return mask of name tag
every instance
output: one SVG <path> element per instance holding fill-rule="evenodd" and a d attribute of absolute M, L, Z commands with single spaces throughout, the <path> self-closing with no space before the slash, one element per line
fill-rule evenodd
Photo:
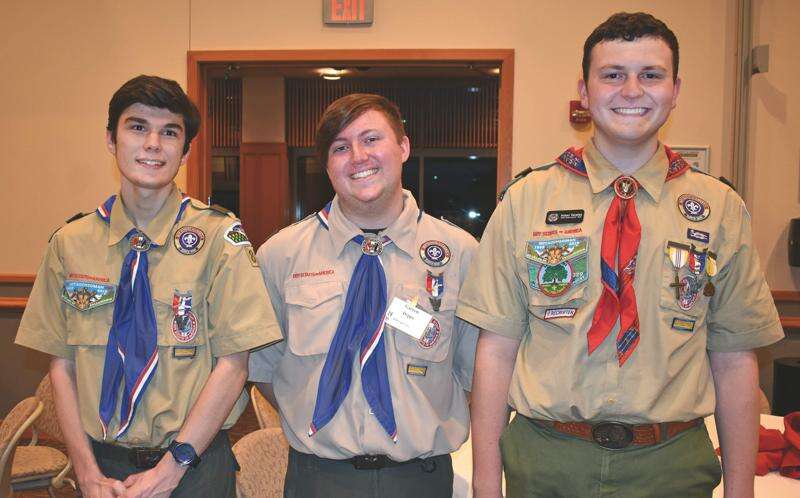
<path fill-rule="evenodd" d="M 432 318 L 430 314 L 421 309 L 416 307 L 414 303 L 395 297 L 392 301 L 386 313 L 385 323 L 418 340 L 423 336 Z"/>

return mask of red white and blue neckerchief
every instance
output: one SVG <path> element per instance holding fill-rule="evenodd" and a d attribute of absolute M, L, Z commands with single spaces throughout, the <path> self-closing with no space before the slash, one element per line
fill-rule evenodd
<path fill-rule="evenodd" d="M 312 436 L 333 418 L 347 395 L 351 384 L 352 366 L 356 352 L 359 352 L 362 390 L 372 412 L 391 439 L 397 442 L 397 430 L 388 375 L 383 337 L 385 313 L 387 306 L 387 284 L 380 255 L 363 252 L 353 271 L 345 300 L 344 309 L 331 344 L 320 376 L 316 401 L 308 435 Z M 331 203 L 329 203 L 317 215 L 321 224 L 327 229 Z M 357 235 L 350 240 L 361 247 L 365 239 L 364 235 Z M 386 236 L 382 236 L 383 248 L 393 242 Z"/>
<path fill-rule="evenodd" d="M 619 318 L 620 326 L 616 341 L 617 356 L 620 368 L 627 361 L 639 343 L 640 337 L 639 318 L 633 282 L 635 275 L 636 261 L 641 234 L 641 226 L 636 212 L 635 197 L 625 199 L 620 195 L 615 195 L 608 209 L 604 223 L 600 262 L 603 291 L 594 313 L 591 326 L 587 334 L 588 354 L 592 354 L 607 337 Z M 557 158 L 557 162 L 567 170 L 581 176 L 588 177 L 585 164 L 582 158 L 583 149 L 570 148 Z M 685 172 L 689 166 L 678 154 L 665 147 L 665 151 L 669 163 L 665 181 L 669 181 Z"/>
<path fill-rule="evenodd" d="M 113 439 L 117 439 L 126 433 L 144 393 L 155 372 L 158 361 L 157 326 L 152 300 L 148 275 L 148 251 L 159 246 L 148 240 L 147 248 L 136 250 L 131 243 L 131 249 L 123 261 L 113 315 L 113 320 L 108 337 L 99 406 L 99 415 L 105 441 L 107 435 L 108 425 L 115 411 L 120 384 L 124 382 L 120 410 L 119 428 Z M 113 195 L 97 208 L 96 213 L 103 221 L 110 224 L 112 207 L 117 195 Z M 174 223 L 180 220 L 190 200 L 189 196 L 184 196 Z M 145 237 L 138 229 L 133 228 L 126 235 L 125 240 Z"/>

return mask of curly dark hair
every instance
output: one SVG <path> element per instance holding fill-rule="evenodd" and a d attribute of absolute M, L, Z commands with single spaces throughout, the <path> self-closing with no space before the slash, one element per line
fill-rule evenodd
<path fill-rule="evenodd" d="M 612 15 L 589 35 L 584 44 L 582 66 L 584 81 L 588 81 L 589 70 L 591 62 L 591 53 L 594 46 L 603 41 L 621 40 L 632 41 L 642 37 L 650 37 L 663 40 L 669 47 L 672 53 L 673 82 L 677 79 L 679 63 L 679 45 L 675 35 L 664 22 L 647 13 L 639 12 L 633 13 L 621 12 Z"/>

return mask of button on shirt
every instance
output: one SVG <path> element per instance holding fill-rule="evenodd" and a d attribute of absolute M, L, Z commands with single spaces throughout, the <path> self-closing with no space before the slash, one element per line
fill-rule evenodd
<path fill-rule="evenodd" d="M 489 222 L 471 270 L 461 292 L 457 315 L 481 328 L 521 341 L 509 392 L 509 403 L 524 416 L 562 421 L 611 420 L 632 423 L 684 421 L 711 414 L 715 408 L 714 384 L 706 351 L 741 351 L 769 345 L 784 335 L 752 241 L 749 215 L 737 193 L 714 178 L 692 169 L 665 183 L 669 163 L 662 144 L 651 159 L 633 175 L 641 186 L 634 202 L 642 228 L 634 281 L 641 335 L 638 347 L 621 368 L 617 361 L 615 343 L 619 322 L 591 356 L 587 352 L 587 335 L 602 289 L 600 270 L 600 251 L 605 216 L 614 194 L 613 181 L 622 174 L 589 142 L 582 153 L 589 178 L 574 173 L 555 163 L 537 169 L 510 188 Z M 699 289 L 691 296 L 696 301 L 679 303 L 674 287 L 675 269 L 667 250 L 670 241 L 716 254 L 716 275 L 698 275 Z M 679 198 L 687 193 L 707 202 L 703 220 L 692 221 L 681 213 Z M 566 272 L 545 274 L 537 251 L 557 250 L 556 258 L 571 258 Z M 584 220 L 573 223 L 547 224 L 548 211 L 584 210 Z M 704 295 L 702 285 L 710 281 L 714 288 L 713 296 Z M 691 239 L 699 231 L 708 235 L 707 243 Z M 685 278 L 689 270 L 685 265 L 678 274 Z"/>
<path fill-rule="evenodd" d="M 157 325 L 158 363 L 154 374 L 133 417 L 129 430 L 115 443 L 123 446 L 164 447 L 177 434 L 219 357 L 244 351 L 282 339 L 272 308 L 265 304 L 266 290 L 257 267 L 251 258 L 252 250 L 248 243 L 235 244 L 225 236 L 239 221 L 192 199 L 179 222 L 175 222 L 181 202 L 181 194 L 174 188 L 163 207 L 143 232 L 157 247 L 148 252 L 150 285 Z M 98 409 L 108 334 L 111 325 L 121 265 L 131 247 L 125 235 L 135 226 L 118 195 L 108 224 L 93 213 L 66 225 L 53 235 L 38 273 L 16 339 L 16 343 L 59 357 L 75 361 L 80 417 L 84 429 L 95 441 L 103 438 Z M 173 330 L 175 295 L 191 293 L 191 307 L 196 323 L 187 325 L 183 333 Z M 195 228 L 187 246 L 192 253 L 203 236 L 202 246 L 192 254 L 183 254 L 174 235 L 185 226 Z M 222 428 L 232 426 L 246 406 L 247 398 L 243 392 Z M 109 435 L 116 434 L 119 424 L 119 408 L 109 423 Z M 82 302 L 77 296 L 82 290 L 87 297 Z M 96 300 L 101 293 L 111 297 Z"/>
<path fill-rule="evenodd" d="M 454 316 L 458 292 L 477 244 L 468 233 L 450 224 L 420 212 L 412 195 L 404 190 L 404 208 L 398 219 L 379 234 L 389 236 L 393 243 L 386 245 L 380 257 L 386 275 L 388 304 L 395 297 L 407 300 L 417 299 L 417 305 L 433 316 L 440 326 L 439 337 L 418 340 L 388 325 L 383 334 L 389 380 L 399 439 L 395 444 L 371 413 L 362 391 L 357 355 L 352 368 L 352 383 L 346 397 L 333 419 L 312 436 L 307 436 L 316 400 L 320 373 L 341 315 L 350 277 L 363 250 L 350 239 L 363 232 L 340 212 L 337 197 L 333 200 L 327 219 L 321 215 L 310 217 L 277 233 L 258 250 L 258 258 L 272 303 L 286 337 L 285 342 L 254 352 L 250 359 L 250 381 L 272 383 L 281 412 L 284 431 L 290 444 L 298 451 L 333 459 L 343 459 L 366 454 L 384 454 L 397 461 L 452 452 L 467 439 L 469 422 L 466 395 L 471 385 L 477 329 Z M 439 267 L 429 265 L 420 257 L 420 247 L 428 241 L 438 241 L 450 251 L 449 261 Z M 428 271 L 443 274 L 444 290 L 439 311 L 433 309 L 426 286 Z"/>

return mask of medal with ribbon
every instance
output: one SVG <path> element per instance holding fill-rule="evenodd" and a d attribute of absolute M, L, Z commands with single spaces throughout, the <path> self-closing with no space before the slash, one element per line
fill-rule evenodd
<path fill-rule="evenodd" d="M 687 245 L 671 242 L 668 242 L 667 253 L 674 269 L 674 282 L 669 285 L 675 289 L 675 295 L 677 300 L 680 300 L 680 291 L 684 284 L 680 280 L 678 271 L 688 263 L 690 249 Z"/>

